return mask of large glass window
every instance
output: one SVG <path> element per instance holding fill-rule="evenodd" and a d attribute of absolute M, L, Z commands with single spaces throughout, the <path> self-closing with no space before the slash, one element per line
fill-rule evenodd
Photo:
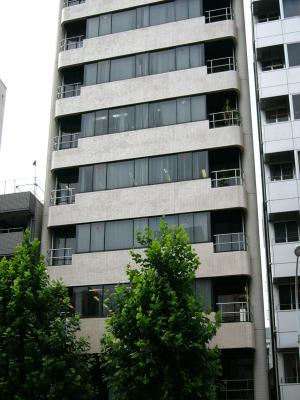
<path fill-rule="evenodd" d="M 117 59 L 113 59 L 111 62 L 111 68 L 110 81 L 124 80 L 125 79 L 134 78 L 136 74 L 135 73 L 135 56 L 130 56 L 132 57 L 128 57 Z"/>
<path fill-rule="evenodd" d="M 280 222 L 274 223 L 275 238 L 275 242 L 277 243 L 294 242 L 299 240 L 298 223 L 295 221 L 288 221 L 284 222 Z"/>
<path fill-rule="evenodd" d="M 199 152 L 193 152 L 144 158 L 142 159 L 129 160 L 117 162 L 98 164 L 91 166 L 80 167 L 79 178 L 79 184 L 80 192 L 85 192 L 147 185 L 190 180 L 208 178 L 209 176 L 209 170 L 208 151 L 201 151 Z"/>
<path fill-rule="evenodd" d="M 298 120 L 299 118 L 300 120 L 300 94 L 298 95 L 294 95 L 292 96 L 293 100 L 294 115 L 294 119 Z"/>
<path fill-rule="evenodd" d="M 300 14 L 300 0 L 283 0 L 284 17 L 286 18 L 288 17 L 299 16 Z"/>
<path fill-rule="evenodd" d="M 278 181 L 290 179 L 293 179 L 294 174 L 293 169 L 293 163 L 287 162 L 288 163 L 270 164 L 270 175 L 271 181 Z"/>
<path fill-rule="evenodd" d="M 300 65 L 300 43 L 298 42 L 298 43 L 287 44 L 289 62 L 289 66 L 291 67 Z"/>
<path fill-rule="evenodd" d="M 290 283 L 290 284 L 279 285 L 278 287 L 279 293 L 280 306 L 280 310 L 288 310 L 295 309 L 296 304 L 295 299 L 295 287 L 294 283 Z M 299 295 L 299 300 L 300 298 L 300 287 L 299 285 L 298 291 Z M 300 300 L 299 302 L 299 308 L 300 306 Z"/>
<path fill-rule="evenodd" d="M 147 27 L 191 18 L 199 17 L 203 15 L 203 0 L 173 0 L 168 2 L 139 7 L 129 10 L 105 14 L 95 17 L 87 18 L 87 38 L 90 38 L 104 35 Z"/>
<path fill-rule="evenodd" d="M 143 129 L 183 123 L 199 121 L 207 119 L 206 100 L 206 95 L 199 96 L 187 97 L 151 103 L 147 103 L 124 107 L 88 113 L 82 115 L 82 137 L 129 131 L 130 130 Z"/>
<path fill-rule="evenodd" d="M 117 58 L 84 65 L 84 86 L 92 85 L 139 77 L 149 75 L 158 74 L 191 68 L 195 68 L 205 65 L 204 44 L 193 44 L 195 45 L 185 46 L 147 53 L 138 54 L 133 56 Z"/>
<path fill-rule="evenodd" d="M 107 188 L 110 189 L 120 188 L 125 187 L 129 187 L 133 186 L 134 182 L 134 160 L 130 161 L 124 161 L 112 163 L 109 163 L 107 167 Z"/>
<path fill-rule="evenodd" d="M 136 231 L 139 230 L 142 234 L 145 228 L 149 228 L 154 232 L 154 237 L 158 237 L 160 233 L 160 221 L 161 217 L 145 217 L 147 218 L 130 219 L 126 220 L 103 222 L 88 224 L 77 225 L 77 253 L 99 251 L 106 251 L 137 248 L 143 247 L 136 241 Z M 191 213 L 171 215 L 164 216 L 169 227 L 180 225 L 185 229 L 190 239 L 191 243 L 198 243 L 211 241 L 210 212 L 200 212 L 198 213 Z"/>
<path fill-rule="evenodd" d="M 284 365 L 284 373 L 285 383 L 289 384 L 294 383 L 300 383 L 300 370 L 299 355 L 298 351 L 295 350 L 288 353 L 284 353 L 283 355 Z"/>
<path fill-rule="evenodd" d="M 122 221 L 117 221 L 107 222 L 105 225 L 105 250 L 112 250 L 129 249 L 133 247 L 133 220 L 124 220 Z"/>

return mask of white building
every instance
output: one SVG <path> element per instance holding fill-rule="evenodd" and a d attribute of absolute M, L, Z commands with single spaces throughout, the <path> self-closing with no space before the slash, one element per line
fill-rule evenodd
<path fill-rule="evenodd" d="M 274 302 L 273 309 L 276 332 L 275 336 L 277 351 L 279 388 L 282 400 L 295 400 L 300 398 L 300 370 L 297 345 L 294 283 L 296 258 L 294 254 L 294 248 L 299 242 L 299 187 L 300 115 L 300 0 L 261 0 L 253 2 L 254 25 L 257 65 L 257 75 L 261 129 L 261 147 L 265 186 L 266 223 L 268 227 L 268 239 L 270 269 Z"/>
<path fill-rule="evenodd" d="M 81 314 L 82 333 L 89 336 L 93 352 L 97 352 L 106 314 L 102 301 L 115 283 L 126 282 L 125 267 L 129 259 L 128 249 L 137 246 L 134 236 L 135 228 L 148 226 L 157 231 L 160 216 L 165 215 L 169 224 L 181 224 L 186 228 L 202 263 L 197 274 L 196 288 L 204 296 L 206 309 L 222 312 L 223 324 L 214 342 L 222 349 L 224 385 L 218 399 L 233 398 L 263 400 L 268 399 L 268 386 L 261 273 L 257 218 L 256 195 L 243 7 L 241 1 L 217 0 L 66 0 L 61 6 L 49 145 L 42 248 L 48 259 L 50 278 L 62 278 L 72 292 L 76 310 Z M 93 299 L 96 292 L 101 301 L 96 303 Z"/>

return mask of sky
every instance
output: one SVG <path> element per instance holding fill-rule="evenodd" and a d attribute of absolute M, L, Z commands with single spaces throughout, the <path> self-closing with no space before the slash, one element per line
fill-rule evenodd
<path fill-rule="evenodd" d="M 44 1 L 40 0 L 13 1 L 0 0 L 0 78 L 7 87 L 7 93 L 4 117 L 4 122 L 0 155 L 0 181 L 13 179 L 34 178 L 35 172 L 32 162 L 37 161 L 37 175 L 41 184 L 44 184 L 46 163 L 50 110 L 56 39 L 57 23 L 59 0 Z"/>

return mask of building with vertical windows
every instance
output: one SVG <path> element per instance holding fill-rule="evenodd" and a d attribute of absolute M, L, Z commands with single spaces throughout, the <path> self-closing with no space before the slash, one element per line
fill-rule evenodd
<path fill-rule="evenodd" d="M 244 399 L 267 400 L 268 386 L 261 271 L 257 216 L 257 206 L 243 3 L 239 0 L 113 0 L 61 0 L 49 144 L 42 245 L 51 279 L 61 278 L 69 288 L 76 310 L 81 316 L 82 333 L 90 338 L 91 352 L 97 352 L 107 313 L 103 303 L 115 285 L 126 282 L 126 265 L 130 259 L 128 249 L 139 248 L 134 231 L 148 227 L 158 232 L 160 216 L 165 216 L 168 225 L 181 225 L 186 229 L 201 261 L 195 284 L 196 293 L 202 297 L 207 310 L 221 313 L 223 323 L 214 341 L 222 351 L 223 375 L 219 399 Z"/>
<path fill-rule="evenodd" d="M 261 157 L 264 183 L 266 239 L 266 244 L 268 255 L 270 291 L 273 302 L 272 314 L 273 336 L 276 352 L 278 390 L 282 400 L 299 400 L 300 386 L 300 370 L 296 326 L 295 297 L 295 280 L 296 258 L 293 250 L 299 243 L 299 177 L 300 125 L 300 0 L 262 0 L 253 2 L 253 17 L 254 23 L 258 102 L 259 108 Z"/>
<path fill-rule="evenodd" d="M 0 79 L 0 146 L 1 144 L 2 132 L 3 120 L 4 116 L 4 112 L 6 93 L 6 87 Z"/>

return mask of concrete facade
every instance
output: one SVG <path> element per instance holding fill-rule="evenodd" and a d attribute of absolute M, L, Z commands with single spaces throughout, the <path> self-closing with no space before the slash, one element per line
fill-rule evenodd
<path fill-rule="evenodd" d="M 284 0 L 269 1 L 262 0 L 253 2 L 253 18 L 254 24 L 258 103 L 259 107 L 261 157 L 263 173 L 265 205 L 266 243 L 269 267 L 269 287 L 273 301 L 273 339 L 277 350 L 275 354 L 275 362 L 278 366 L 278 395 L 283 400 L 299 399 L 300 387 L 300 371 L 297 346 L 296 321 L 294 293 L 295 266 L 296 260 L 294 249 L 299 243 L 299 212 L 300 208 L 299 197 L 299 152 L 300 148 L 299 135 L 300 122 L 295 99 L 300 98 L 300 62 L 295 59 L 296 49 L 300 47 L 300 1 L 289 2 Z M 291 233 L 295 226 L 295 234 Z"/>
<path fill-rule="evenodd" d="M 67 286 L 73 289 L 126 282 L 125 267 L 129 260 L 128 250 L 76 252 L 79 225 L 106 223 L 166 215 L 178 215 L 202 212 L 210 215 L 209 241 L 193 244 L 202 262 L 196 277 L 212 285 L 222 285 L 222 279 L 234 280 L 241 285 L 240 292 L 229 294 L 241 296 L 244 304 L 234 301 L 238 311 L 230 311 L 230 321 L 223 315 L 224 323 L 213 343 L 227 351 L 250 350 L 251 366 L 245 376 L 238 375 L 239 371 L 226 371 L 223 379 L 232 380 L 240 389 L 240 395 L 248 399 L 263 400 L 268 398 L 264 319 L 259 249 L 251 119 L 243 7 L 241 1 L 218 1 L 216 7 L 205 5 L 203 16 L 90 38 L 85 37 L 76 48 L 65 50 L 72 24 L 84 25 L 87 18 L 163 2 L 159 0 L 87 0 L 83 3 L 61 8 L 53 89 L 52 113 L 50 130 L 42 244 L 42 250 L 48 257 L 50 278 L 62 278 Z M 88 192 L 76 190 L 74 195 L 64 194 L 60 179 L 68 172 L 77 176 L 84 167 L 165 155 L 170 155 L 207 150 L 209 157 L 208 173 L 198 179 Z M 204 66 L 81 87 L 70 95 L 57 97 L 57 88 L 62 85 L 63 94 L 68 73 L 83 68 L 87 63 L 203 42 L 206 54 Z M 82 120 L 85 113 L 117 107 L 142 104 L 194 95 L 206 95 L 207 108 L 204 120 L 125 131 L 97 136 L 83 137 L 79 124 L 66 134 L 62 124 Z M 93 351 L 97 351 L 98 339 L 104 328 L 103 317 L 81 319 L 82 334 L 89 337 Z M 211 50 L 216 43 L 222 47 L 223 40 L 231 45 L 231 53 L 222 59 L 222 68 L 218 66 L 219 50 Z M 229 219 L 223 230 L 218 230 L 218 218 L 225 218 L 226 214 L 240 219 L 241 228 L 233 228 Z M 213 312 L 230 304 L 222 301 L 225 291 L 214 295 Z M 65 248 L 56 248 L 57 234 L 73 231 L 68 238 L 64 237 Z M 234 168 L 229 166 L 234 154 L 238 154 L 238 166 Z M 246 308 L 251 310 L 251 316 L 243 317 Z M 244 380 L 250 383 L 245 393 Z M 223 236 L 226 240 L 225 246 L 219 242 Z M 65 136 L 67 145 L 60 145 Z M 227 99 L 234 99 L 229 107 Z M 65 46 L 61 52 L 61 40 Z"/>
<path fill-rule="evenodd" d="M 2 132 L 4 113 L 5 104 L 6 94 L 6 87 L 0 79 L 0 147 L 1 145 Z"/>

